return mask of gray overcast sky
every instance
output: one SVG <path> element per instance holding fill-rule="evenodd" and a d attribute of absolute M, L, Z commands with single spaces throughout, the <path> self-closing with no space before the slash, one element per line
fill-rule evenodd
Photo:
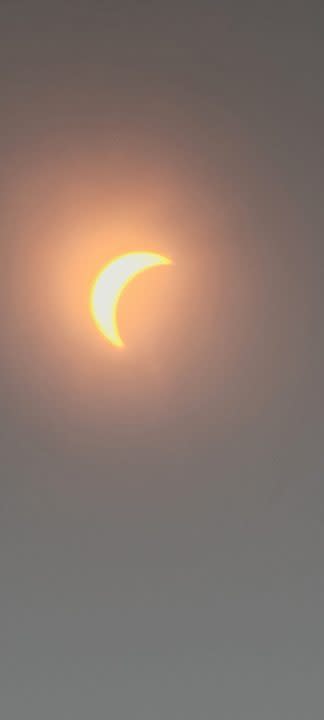
<path fill-rule="evenodd" d="M 323 541 L 324 535 L 323 442 L 323 173 L 323 42 L 324 18 L 321 3 L 205 2 L 9 2 L 0 5 L 1 131 L 1 396 L 0 609 L 1 639 L 0 716 L 8 720 L 171 719 L 321 720 L 324 707 Z M 89 288 L 96 271 L 116 253 L 149 246 L 176 259 L 171 272 L 153 271 L 130 287 L 120 307 L 120 320 L 128 351 L 117 355 L 95 331 L 87 307 Z"/>

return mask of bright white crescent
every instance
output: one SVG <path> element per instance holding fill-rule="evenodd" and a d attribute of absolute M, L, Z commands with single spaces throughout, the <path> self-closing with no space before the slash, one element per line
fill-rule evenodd
<path fill-rule="evenodd" d="M 169 265 L 173 262 L 168 258 L 159 254 L 151 252 L 132 252 L 118 257 L 104 267 L 97 277 L 94 283 L 91 295 L 91 309 L 96 325 L 103 335 L 116 347 L 120 348 L 124 347 L 124 342 L 120 335 L 117 318 L 118 304 L 123 291 L 128 284 L 136 275 L 145 270 L 160 265 Z"/>

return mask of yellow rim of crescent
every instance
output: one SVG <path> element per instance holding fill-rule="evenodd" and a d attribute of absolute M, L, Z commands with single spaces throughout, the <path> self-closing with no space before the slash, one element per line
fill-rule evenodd
<path fill-rule="evenodd" d="M 117 316 L 119 300 L 125 288 L 135 276 L 147 269 L 162 265 L 169 265 L 173 262 L 168 258 L 162 255 L 152 252 L 131 252 L 118 257 L 108 264 L 102 269 L 95 280 L 91 294 L 91 312 L 97 327 L 100 331 L 115 347 L 122 348 L 126 345 L 121 337 L 118 326 Z"/>

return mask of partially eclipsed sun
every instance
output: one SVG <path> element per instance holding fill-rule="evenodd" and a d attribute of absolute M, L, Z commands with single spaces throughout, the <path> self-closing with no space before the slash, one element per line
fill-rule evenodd
<path fill-rule="evenodd" d="M 118 305 L 122 292 L 128 284 L 136 275 L 145 270 L 160 265 L 169 265 L 173 262 L 166 257 L 152 252 L 132 252 L 117 258 L 103 268 L 97 277 L 94 283 L 91 295 L 91 309 L 93 317 L 98 328 L 105 337 L 116 347 L 123 348 L 124 344 L 119 332 L 117 317 Z"/>

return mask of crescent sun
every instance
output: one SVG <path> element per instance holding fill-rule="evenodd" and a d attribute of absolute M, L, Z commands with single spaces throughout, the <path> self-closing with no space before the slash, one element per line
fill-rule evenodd
<path fill-rule="evenodd" d="M 95 280 L 91 294 L 91 310 L 95 323 L 102 334 L 116 347 L 122 348 L 125 345 L 119 331 L 117 318 L 118 306 L 121 295 L 128 284 L 134 277 L 143 271 L 150 268 L 161 265 L 169 265 L 173 263 L 169 258 L 153 252 L 130 252 L 115 259 L 103 268 Z"/>

